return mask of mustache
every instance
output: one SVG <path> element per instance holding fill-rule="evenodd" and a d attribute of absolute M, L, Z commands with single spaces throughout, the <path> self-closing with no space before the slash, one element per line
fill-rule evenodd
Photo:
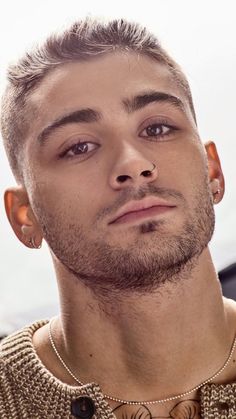
<path fill-rule="evenodd" d="M 166 199 L 167 200 L 171 198 L 178 201 L 185 202 L 184 196 L 179 192 L 175 190 L 156 186 L 151 184 L 145 185 L 137 189 L 130 187 L 125 188 L 127 189 L 122 190 L 119 196 L 113 204 L 109 206 L 105 207 L 99 211 L 96 217 L 98 221 L 108 215 L 112 215 L 115 212 L 121 207 L 127 203 L 132 200 L 140 200 L 146 197 L 150 196 L 154 196 L 160 198 Z"/>

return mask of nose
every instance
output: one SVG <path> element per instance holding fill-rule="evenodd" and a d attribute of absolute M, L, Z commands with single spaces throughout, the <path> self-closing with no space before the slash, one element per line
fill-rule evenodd
<path fill-rule="evenodd" d="M 120 156 L 120 158 L 113 167 L 112 172 L 110 178 L 110 184 L 112 188 L 117 189 L 121 189 L 129 186 L 137 187 L 154 181 L 157 177 L 158 173 L 156 165 L 151 160 L 147 159 L 139 153 L 133 154 L 134 155 L 128 157 Z"/>

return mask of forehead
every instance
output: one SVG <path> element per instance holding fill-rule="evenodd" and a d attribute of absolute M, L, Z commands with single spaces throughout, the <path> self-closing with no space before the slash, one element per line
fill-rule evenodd
<path fill-rule="evenodd" d="M 153 89 L 179 96 L 188 107 L 188 101 L 169 70 L 166 66 L 146 56 L 128 52 L 117 52 L 90 59 L 87 61 L 67 63 L 62 65 L 55 69 L 45 77 L 40 85 L 29 97 L 28 105 L 33 108 L 40 117 L 37 121 L 43 124 L 49 119 L 54 118 L 64 112 L 68 112 L 79 107 L 84 107 L 95 108 L 102 112 L 111 112 L 116 111 L 121 104 L 124 98 L 128 98 L 142 91 L 147 91 Z"/>

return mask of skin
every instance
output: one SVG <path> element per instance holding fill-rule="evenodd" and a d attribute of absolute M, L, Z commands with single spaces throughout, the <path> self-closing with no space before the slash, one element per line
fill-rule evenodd
<path fill-rule="evenodd" d="M 166 67 L 148 58 L 129 53 L 115 53 L 86 62 L 66 64 L 49 74 L 29 99 L 29 107 L 37 108 L 39 117 L 33 119 L 25 142 L 24 163 L 24 184 L 6 191 L 5 202 L 8 218 L 18 238 L 27 246 L 31 247 L 29 238 L 33 237 L 38 246 L 44 237 L 50 247 L 58 283 L 62 313 L 52 324 L 54 340 L 61 355 L 83 382 L 95 381 L 99 383 L 104 393 L 130 400 L 154 400 L 185 392 L 214 374 L 225 362 L 235 335 L 235 303 L 222 298 L 221 290 L 208 247 L 214 228 L 213 204 L 220 202 L 224 193 L 224 180 L 216 148 L 213 142 L 202 144 L 185 94 L 172 78 Z M 128 406 L 110 402 L 111 407 L 118 418 L 145 417 L 169 417 L 198 418 L 200 414 L 197 391 L 187 397 L 152 407 Z M 155 196 L 172 203 L 174 208 L 161 214 L 152 214 L 115 224 L 108 224 L 119 209 L 132 199 L 141 199 L 145 196 Z M 49 343 L 47 325 L 34 334 L 34 344 L 39 356 L 47 368 L 63 382 L 76 384 L 59 363 Z M 98 121 L 68 124 L 52 132 L 41 145 L 38 139 L 43 130 L 59 117 L 82 108 L 92 108 L 102 113 L 102 119 Z M 123 100 L 151 90 L 173 95 L 182 101 L 182 109 L 167 103 L 151 103 L 134 112 L 126 111 Z M 76 148 L 69 148 L 79 139 L 89 141 L 90 153 L 82 145 L 83 154 L 67 158 Z M 235 379 L 233 360 L 215 382 L 229 382 Z M 157 136 L 147 135 L 147 128 L 154 124 Z M 143 171 L 152 169 L 154 163 L 156 168 L 149 177 L 141 175 Z M 125 176 L 125 181 L 119 182 L 119 176 Z"/>

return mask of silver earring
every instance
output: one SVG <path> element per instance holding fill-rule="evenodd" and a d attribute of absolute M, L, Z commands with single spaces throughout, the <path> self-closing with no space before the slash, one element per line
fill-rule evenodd
<path fill-rule="evenodd" d="M 213 194 L 214 196 L 213 200 L 214 198 L 214 203 L 216 203 L 218 199 L 218 195 L 220 194 L 220 189 L 219 189 Z"/>
<path fill-rule="evenodd" d="M 31 237 L 29 241 L 29 244 L 35 249 L 40 249 L 42 245 L 43 244 L 37 245 L 39 246 L 36 245 L 34 237 Z"/>

